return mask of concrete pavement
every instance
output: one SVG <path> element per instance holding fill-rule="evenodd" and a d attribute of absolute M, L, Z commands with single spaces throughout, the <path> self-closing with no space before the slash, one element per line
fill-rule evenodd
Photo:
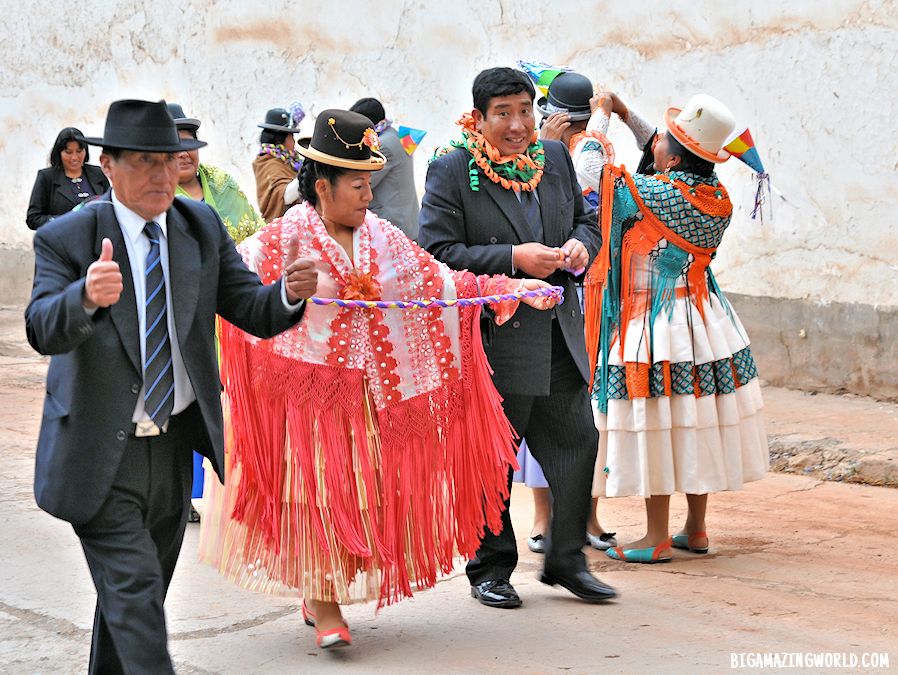
<path fill-rule="evenodd" d="M 898 490 L 817 479 L 805 464 L 798 475 L 773 474 L 740 492 L 713 495 L 709 507 L 710 554 L 701 557 L 677 550 L 674 563 L 662 565 L 625 565 L 590 551 L 592 570 L 622 592 L 618 602 L 587 606 L 561 590 L 548 588 L 535 580 L 541 561 L 523 545 L 533 512 L 527 490 L 516 486 L 512 509 L 522 557 L 513 581 L 524 599 L 524 607 L 510 611 L 484 608 L 469 597 L 466 579 L 458 573 L 431 590 L 375 615 L 371 604 L 346 608 L 356 644 L 336 654 L 316 650 L 312 631 L 301 622 L 297 598 L 278 598 L 241 591 L 195 560 L 199 528 L 190 525 L 167 605 L 172 653 L 179 673 L 473 673 L 720 672 L 730 670 L 734 653 L 841 653 L 861 659 L 865 653 L 886 654 L 892 668 L 898 667 L 898 564 Z M 24 344 L 20 310 L 0 309 L 0 529 L 4 546 L 0 574 L 0 673 L 81 673 L 86 669 L 95 594 L 77 540 L 69 526 L 37 510 L 32 498 L 33 452 L 42 398 L 45 362 Z M 833 420 L 846 407 L 840 397 L 808 397 L 802 393 L 767 389 L 767 416 L 774 441 L 792 436 L 797 444 L 829 437 L 845 448 L 890 459 L 896 442 L 888 420 L 896 420 L 895 406 L 854 398 L 842 432 Z M 641 499 L 603 500 L 601 520 L 624 540 L 641 536 L 644 519 Z M 685 501 L 680 495 L 671 501 L 675 524 L 685 516 Z M 851 672 L 884 672 L 860 667 Z M 814 667 L 792 672 L 820 672 Z"/>

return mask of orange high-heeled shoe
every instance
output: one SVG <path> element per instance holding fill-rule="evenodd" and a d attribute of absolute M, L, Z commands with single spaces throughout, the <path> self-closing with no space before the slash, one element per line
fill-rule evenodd
<path fill-rule="evenodd" d="M 325 631 L 321 631 L 315 626 L 316 638 L 316 643 L 319 648 L 326 649 L 348 646 L 352 645 L 352 640 L 348 625 L 344 620 L 343 625 L 344 626 Z"/>
<path fill-rule="evenodd" d="M 316 636 L 316 643 L 319 648 L 326 649 L 352 645 L 352 640 L 348 625 L 344 619 L 343 626 L 333 629 L 325 631 L 321 631 L 317 628 L 316 621 L 317 617 L 303 599 L 301 606 L 301 614 L 306 625 L 315 628 Z"/>
<path fill-rule="evenodd" d="M 301 612 L 304 622 L 307 626 L 314 627 L 316 624 L 316 617 L 314 613 L 308 607 L 304 599 L 303 600 L 301 606 Z"/>

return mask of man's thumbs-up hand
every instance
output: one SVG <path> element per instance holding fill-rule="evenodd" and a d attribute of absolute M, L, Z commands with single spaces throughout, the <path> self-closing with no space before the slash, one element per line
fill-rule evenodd
<path fill-rule="evenodd" d="M 288 243 L 284 260 L 284 281 L 287 298 L 291 304 L 313 297 L 317 289 L 318 276 L 314 261 L 310 259 L 298 257 L 298 240 L 297 235 L 293 234 Z"/>
<path fill-rule="evenodd" d="M 83 304 L 86 309 L 93 310 L 99 307 L 107 307 L 118 302 L 123 289 L 122 278 L 119 264 L 113 260 L 113 248 L 111 240 L 105 237 L 102 242 L 102 249 L 99 259 L 92 263 L 88 268 L 85 282 Z"/>

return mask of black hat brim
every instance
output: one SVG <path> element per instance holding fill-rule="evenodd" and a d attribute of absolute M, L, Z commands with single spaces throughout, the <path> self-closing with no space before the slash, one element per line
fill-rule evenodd
<path fill-rule="evenodd" d="M 311 146 L 312 137 L 303 137 L 297 142 L 296 151 L 303 156 L 308 159 L 333 166 L 349 169 L 367 171 L 377 171 L 384 168 L 387 161 L 384 155 L 378 151 L 372 151 L 372 155 L 370 159 L 366 160 L 356 160 L 339 157 L 322 152 L 312 147 Z"/>
<path fill-rule="evenodd" d="M 298 128 L 283 126 L 266 123 L 262 123 L 257 125 L 260 128 L 279 132 L 284 133 L 297 133 L 301 130 Z"/>
<path fill-rule="evenodd" d="M 207 142 L 194 139 L 180 139 L 180 143 L 175 145 L 170 145 L 166 144 L 149 146 L 135 143 L 107 142 L 102 138 L 98 137 L 83 137 L 80 139 L 90 145 L 122 150 L 145 152 L 174 152 L 189 151 L 201 148 L 207 146 Z"/>
<path fill-rule="evenodd" d="M 588 110 L 584 111 L 577 111 L 573 112 L 569 110 L 561 111 L 551 111 L 547 109 L 547 101 L 546 97 L 542 97 L 537 101 L 536 106 L 537 111 L 544 117 L 548 117 L 555 112 L 566 112 L 569 116 L 569 121 L 573 122 L 586 120 L 590 119 L 592 112 Z"/>
<path fill-rule="evenodd" d="M 201 125 L 200 120 L 192 118 L 175 118 L 174 121 L 176 125 L 177 129 L 186 129 L 194 131 L 194 132 L 198 130 Z"/>

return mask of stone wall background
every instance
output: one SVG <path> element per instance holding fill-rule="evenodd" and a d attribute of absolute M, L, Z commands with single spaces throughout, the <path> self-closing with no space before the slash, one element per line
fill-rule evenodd
<path fill-rule="evenodd" d="M 254 199 L 251 166 L 264 110 L 300 99 L 310 114 L 302 126 L 310 133 L 314 113 L 328 107 L 347 107 L 361 95 L 381 98 L 392 120 L 429 131 L 415 157 L 420 193 L 430 152 L 456 136 L 454 120 L 471 106 L 470 83 L 480 68 L 513 64 L 518 58 L 570 65 L 621 96 L 647 119 L 660 121 L 666 106 L 684 103 L 693 93 L 704 91 L 720 98 L 752 129 L 762 157 L 784 199 L 774 198 L 774 221 L 763 225 L 748 218 L 753 188 L 749 169 L 735 160 L 719 169 L 738 209 L 714 267 L 721 285 L 733 293 L 822 304 L 833 302 L 890 308 L 898 307 L 898 267 L 896 263 L 898 186 L 898 137 L 894 132 L 898 84 L 898 2 L 850 0 L 732 3 L 695 0 L 689 3 L 562 0 L 543 4 L 488 0 L 436 4 L 419 0 L 242 3 L 195 0 L 49 2 L 0 0 L 4 20 L 0 45 L 0 151 L 8 188 L 0 206 L 0 303 L 24 302 L 30 287 L 32 234 L 23 223 L 35 172 L 46 165 L 48 149 L 60 127 L 75 125 L 89 135 L 100 135 L 108 102 L 125 97 L 174 100 L 204 122 L 199 136 L 210 143 L 200 157 L 231 172 Z M 615 120 L 610 131 L 620 160 L 633 167 L 638 157 L 628 130 Z"/>

